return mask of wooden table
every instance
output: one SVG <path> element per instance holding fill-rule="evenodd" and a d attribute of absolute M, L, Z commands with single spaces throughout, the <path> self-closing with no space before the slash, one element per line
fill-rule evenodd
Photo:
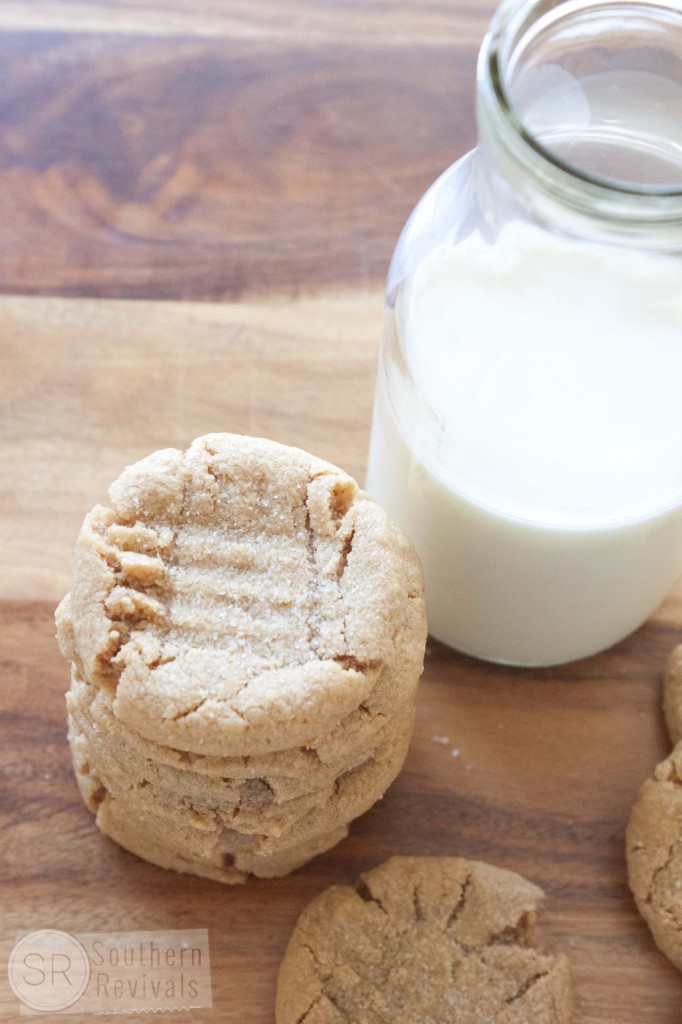
<path fill-rule="evenodd" d="M 21 1019 L 4 968 L 18 935 L 49 927 L 72 933 L 193 927 L 210 930 L 214 1009 L 169 1015 L 181 1023 L 264 1024 L 271 1021 L 275 975 L 289 932 L 304 905 L 331 882 L 347 882 L 391 854 L 463 854 L 518 870 L 546 888 L 543 935 L 570 957 L 577 989 L 575 1024 L 680 1024 L 682 980 L 655 947 L 627 892 L 623 831 L 637 788 L 669 748 L 660 712 L 660 671 L 682 623 L 682 589 L 678 588 L 648 624 L 607 654 L 555 670 L 521 671 L 487 666 L 431 643 L 420 694 L 417 730 L 405 770 L 383 800 L 353 826 L 349 839 L 290 877 L 232 888 L 155 869 L 116 847 L 97 832 L 75 789 L 65 737 L 66 668 L 53 641 L 53 606 L 68 588 L 72 546 L 81 518 L 125 464 L 160 446 L 184 446 L 200 433 L 223 429 L 264 435 L 306 447 L 363 477 L 381 313 L 381 287 L 393 246 L 410 208 L 438 172 L 473 144 L 474 57 L 491 9 L 491 2 L 372 0 L 338 4 L 301 0 L 157 0 L 4 0 L 0 8 L 0 316 L 0 391 L 3 417 L 0 444 L 0 663 L 2 667 L 2 916 L 0 920 L 0 1019 Z"/>

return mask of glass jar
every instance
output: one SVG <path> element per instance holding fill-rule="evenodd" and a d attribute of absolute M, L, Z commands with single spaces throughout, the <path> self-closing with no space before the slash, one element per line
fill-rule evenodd
<path fill-rule="evenodd" d="M 557 664 L 596 653 L 630 633 L 654 611 L 682 570 L 682 148 L 682 6 L 676 1 L 513 0 L 499 8 L 480 53 L 477 86 L 478 147 L 444 172 L 416 206 L 399 240 L 388 275 L 384 326 L 366 485 L 412 539 L 424 563 L 431 635 L 462 651 L 491 661 L 528 666 Z"/>

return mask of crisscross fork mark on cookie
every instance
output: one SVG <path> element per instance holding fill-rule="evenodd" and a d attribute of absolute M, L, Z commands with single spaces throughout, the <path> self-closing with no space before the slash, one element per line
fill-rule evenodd
<path fill-rule="evenodd" d="M 142 735 L 177 748 L 208 754 L 254 754 L 290 747 L 331 729 L 370 695 L 382 668 L 394 653 L 410 601 L 422 602 L 418 561 L 378 506 L 361 493 L 346 474 L 306 454 L 270 442 L 231 435 L 213 435 L 197 440 L 186 453 L 164 450 L 127 469 L 111 489 L 112 509 L 95 508 L 86 520 L 79 539 L 74 586 L 58 617 L 63 649 L 91 682 L 116 688 L 114 708 L 118 718 Z M 413 616 L 414 645 L 423 647 L 423 616 Z"/>

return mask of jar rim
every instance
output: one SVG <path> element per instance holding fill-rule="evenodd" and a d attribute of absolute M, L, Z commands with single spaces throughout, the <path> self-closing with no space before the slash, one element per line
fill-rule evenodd
<path fill-rule="evenodd" d="M 682 211 L 682 181 L 677 185 L 643 183 L 626 181 L 593 173 L 565 159 L 541 142 L 525 124 L 512 99 L 505 78 L 504 67 L 508 59 L 504 52 L 505 44 L 512 53 L 521 47 L 530 27 L 546 16 L 558 18 L 590 9 L 605 10 L 621 7 L 665 11 L 679 16 L 682 30 L 682 0 L 549 0 L 505 0 L 496 11 L 479 53 L 478 68 L 479 98 L 491 98 L 497 109 L 497 127 L 509 129 L 531 158 L 539 158 L 542 164 L 556 170 L 567 181 L 606 197 L 611 196 L 637 204 L 641 201 Z"/>

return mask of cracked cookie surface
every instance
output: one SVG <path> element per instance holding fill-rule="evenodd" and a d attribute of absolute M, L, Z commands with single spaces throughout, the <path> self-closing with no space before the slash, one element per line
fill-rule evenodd
<path fill-rule="evenodd" d="M 95 738 L 80 731 L 72 717 L 69 723 L 69 737 L 76 774 L 87 806 L 95 814 L 107 793 L 124 806 L 142 834 L 154 823 L 166 834 L 169 847 L 173 846 L 175 833 L 193 837 L 202 844 L 197 853 L 204 852 L 207 841 L 212 849 L 222 845 L 228 850 L 232 840 L 247 841 L 254 850 L 271 852 L 293 846 L 330 830 L 341 822 L 346 823 L 363 813 L 384 793 L 403 765 L 412 731 L 414 715 L 410 714 L 383 743 L 368 753 L 364 761 L 331 780 L 328 788 L 318 791 L 311 790 L 299 797 L 278 805 L 267 799 L 268 787 L 259 780 L 248 780 L 237 791 L 231 791 L 230 780 L 221 780 L 222 787 L 181 788 L 169 780 L 158 781 L 151 769 L 138 776 L 98 748 Z"/>
<path fill-rule="evenodd" d="M 287 874 L 334 846 L 348 834 L 348 826 L 340 825 L 329 833 L 309 839 L 298 846 L 260 856 L 247 849 L 216 856 L 194 856 L 185 846 L 181 851 L 169 847 L 165 834 L 160 835 L 148 830 L 141 834 L 126 808 L 107 795 L 102 801 L 97 812 L 98 825 L 103 832 L 125 849 L 155 865 L 182 873 L 188 873 L 230 884 L 244 883 L 249 875 L 266 878 L 279 877 Z"/>
<path fill-rule="evenodd" d="M 356 767 L 370 756 L 375 747 L 402 732 L 403 724 L 414 716 L 414 702 L 410 699 L 389 714 L 371 716 L 358 710 L 342 722 L 331 738 L 325 739 L 319 748 L 301 748 L 251 757 L 231 758 L 208 758 L 164 747 L 139 738 L 113 715 L 111 694 L 83 682 L 73 669 L 71 685 L 66 698 L 68 712 L 79 732 L 86 734 L 104 758 L 115 762 L 132 783 L 157 782 L 179 794 L 221 792 L 227 805 L 236 791 L 245 787 L 252 795 L 263 783 L 276 805 L 331 785 L 337 776 Z"/>
<path fill-rule="evenodd" d="M 305 909 L 294 930 L 280 968 L 277 991 L 276 1024 L 428 1024 L 449 1019 L 461 1024 L 525 1024 L 569 1024 L 572 1005 L 570 977 L 566 958 L 543 953 L 535 947 L 534 919 L 542 891 L 515 873 L 458 858 L 395 857 L 360 877 L 354 888 L 340 885 L 326 890 Z"/>
<path fill-rule="evenodd" d="M 87 681 L 112 692 L 114 716 L 138 735 L 162 745 L 207 756 L 255 756 L 303 745 L 330 732 L 382 689 L 378 685 L 387 666 L 409 666 L 401 697 L 416 683 L 423 657 L 425 625 L 420 566 L 416 554 L 381 509 L 344 472 L 304 452 L 260 439 L 218 433 L 197 439 L 185 453 L 170 448 L 128 467 L 110 489 L 111 508 L 96 507 L 86 518 L 78 540 L 72 589 L 57 615 L 61 649 Z"/>
<path fill-rule="evenodd" d="M 632 811 L 626 834 L 626 845 L 629 883 L 639 910 L 649 927 L 656 943 L 677 968 L 682 970 L 682 741 L 675 748 L 669 757 L 658 765 L 653 776 L 644 783 Z"/>

